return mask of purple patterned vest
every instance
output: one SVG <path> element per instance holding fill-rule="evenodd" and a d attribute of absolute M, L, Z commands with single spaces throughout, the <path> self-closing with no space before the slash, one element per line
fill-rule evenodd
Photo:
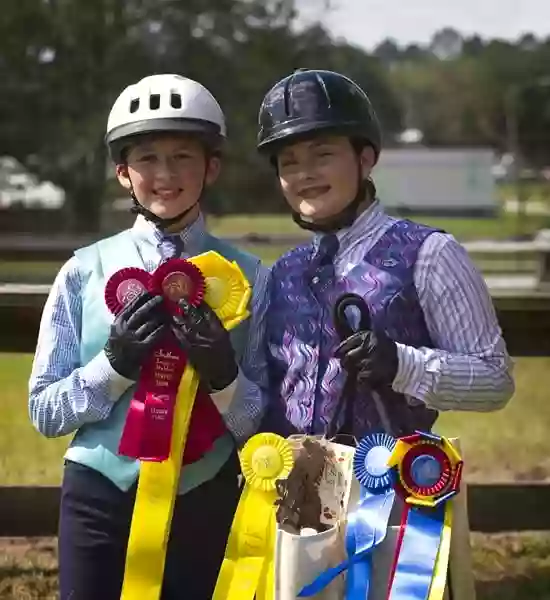
<path fill-rule="evenodd" d="M 332 419 L 344 385 L 346 375 L 333 355 L 335 347 L 340 341 L 334 329 L 332 312 L 337 298 L 345 292 L 353 292 L 362 296 L 369 306 L 373 327 L 385 330 L 391 339 L 415 347 L 432 346 L 414 284 L 414 269 L 419 249 L 426 238 L 436 230 L 405 220 L 400 220 L 388 229 L 360 262 L 343 278 L 335 283 L 333 263 L 324 264 L 316 255 L 312 244 L 301 246 L 284 255 L 273 265 L 267 326 L 268 357 L 271 395 L 261 429 L 276 432 L 285 436 L 298 432 L 325 434 Z M 420 404 L 410 405 L 404 396 L 395 392 L 389 387 L 379 390 L 395 435 L 405 435 L 417 429 L 430 431 L 438 413 Z M 369 388 L 358 388 L 355 393 L 353 433 L 358 440 L 370 431 L 382 428 Z"/>

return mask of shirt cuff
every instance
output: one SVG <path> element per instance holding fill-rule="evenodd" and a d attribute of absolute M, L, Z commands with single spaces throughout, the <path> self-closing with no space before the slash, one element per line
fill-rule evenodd
<path fill-rule="evenodd" d="M 81 369 L 81 376 L 84 386 L 95 390 L 99 388 L 104 389 L 104 397 L 111 402 L 116 402 L 128 389 L 132 385 L 136 382 L 121 375 L 113 369 L 104 351 L 102 351 L 97 355 Z"/>
<path fill-rule="evenodd" d="M 429 402 L 429 398 L 434 392 L 435 387 L 441 368 L 441 361 L 434 351 L 427 349 L 419 349 L 396 342 L 398 361 L 398 368 L 397 373 L 392 385 L 394 391 L 405 395 L 425 403 Z"/>
<path fill-rule="evenodd" d="M 225 414 L 228 411 L 233 399 L 237 385 L 238 377 L 236 377 L 231 384 L 222 390 L 210 393 L 210 396 L 218 410 L 221 414 Z"/>

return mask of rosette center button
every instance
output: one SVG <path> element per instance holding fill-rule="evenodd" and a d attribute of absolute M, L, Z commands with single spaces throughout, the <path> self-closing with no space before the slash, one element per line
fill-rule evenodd
<path fill-rule="evenodd" d="M 173 302 L 177 302 L 183 298 L 187 298 L 193 293 L 193 285 L 189 277 L 185 273 L 177 272 L 168 274 L 162 283 L 163 291 L 167 298 Z"/>
<path fill-rule="evenodd" d="M 420 455 L 413 460 L 411 465 L 410 472 L 411 477 L 416 485 L 420 487 L 430 487 L 435 485 L 440 479 L 442 475 L 442 467 L 438 460 L 434 456 L 426 455 Z"/>
<path fill-rule="evenodd" d="M 282 458 L 279 451 L 275 447 L 266 445 L 258 448 L 254 453 L 252 457 L 252 467 L 257 476 L 268 479 L 275 477 L 281 472 L 283 465 Z"/>
<path fill-rule="evenodd" d="M 364 465 L 367 472 L 374 477 L 380 477 L 386 474 L 389 470 L 388 461 L 391 455 L 391 450 L 384 446 L 377 446 L 372 448 L 367 452 Z"/>

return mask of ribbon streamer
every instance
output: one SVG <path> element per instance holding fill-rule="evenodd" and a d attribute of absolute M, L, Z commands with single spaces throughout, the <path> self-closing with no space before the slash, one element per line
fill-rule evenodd
<path fill-rule="evenodd" d="M 179 384 L 185 367 L 186 358 L 171 332 L 167 332 L 163 339 L 143 366 L 139 383 L 135 393 L 130 402 L 118 450 L 120 455 L 144 461 L 153 461 L 160 462 L 166 460 L 170 454 L 174 414 Z"/>
<path fill-rule="evenodd" d="M 424 509 L 410 509 L 408 515 L 397 566 L 395 571 L 390 595 L 390 599 L 426 600 L 431 586 L 435 563 L 440 547 L 444 516 L 444 506 L 440 506 L 433 510 L 428 512 Z"/>
<path fill-rule="evenodd" d="M 161 592 L 166 553 L 181 467 L 191 416 L 200 378 L 191 365 L 186 364 L 178 389 L 175 404 L 170 450 L 167 460 L 159 462 L 142 462 L 130 531 L 121 600 L 159 600 Z M 187 261 L 173 259 L 163 264 L 153 276 L 153 285 L 159 285 L 164 292 L 167 308 L 172 311 L 178 310 L 177 304 L 178 294 L 193 293 L 193 289 L 189 287 L 191 280 L 180 277 L 191 272 L 182 270 L 182 262 L 192 262 L 205 277 L 206 287 L 204 299 L 216 313 L 226 328 L 230 330 L 249 315 L 246 308 L 252 290 L 236 262 L 231 263 L 215 252 L 208 252 Z M 208 273 L 214 273 L 217 278 L 216 284 L 222 289 L 226 280 L 231 284 L 223 294 L 208 291 Z M 175 273 L 177 277 L 169 277 Z"/>
<path fill-rule="evenodd" d="M 399 439 L 389 461 L 392 471 L 396 491 L 404 499 L 406 506 L 400 539 L 397 545 L 387 596 L 387 600 L 442 600 L 445 589 L 450 547 L 452 520 L 452 497 L 458 492 L 463 463 L 459 454 L 448 440 L 433 434 L 418 432 L 416 434 Z"/>
<path fill-rule="evenodd" d="M 212 600 L 272 600 L 274 596 L 274 562 L 276 519 L 276 481 L 288 477 L 293 465 L 293 452 L 289 442 L 276 434 L 265 433 L 255 435 L 244 445 L 240 456 L 242 472 L 245 479 L 245 486 L 236 511 L 215 590 Z"/>
<path fill-rule="evenodd" d="M 445 589 L 447 584 L 447 574 L 449 562 L 451 543 L 451 536 L 453 521 L 453 503 L 450 501 L 446 507 L 442 533 L 440 547 L 436 562 L 428 600 L 441 600 L 444 596 Z"/>
<path fill-rule="evenodd" d="M 158 600 L 161 592 L 166 552 L 178 482 L 182 455 L 193 405 L 192 400 L 198 388 L 198 378 L 193 368 L 189 364 L 185 369 L 178 391 L 170 456 L 167 461 L 142 463 L 129 537 L 121 600 Z"/>
<path fill-rule="evenodd" d="M 348 570 L 346 585 L 346 600 L 363 600 L 368 597 L 371 566 L 371 555 L 374 548 L 384 540 L 387 530 L 388 522 L 395 497 L 390 471 L 387 462 L 397 441 L 388 434 L 376 433 L 365 437 L 357 447 L 354 457 L 354 474 L 361 487 L 359 505 L 349 517 L 346 533 L 346 550 L 349 558 L 337 566 L 327 570 L 300 591 L 299 597 L 308 597 L 317 594 L 342 572 Z"/>

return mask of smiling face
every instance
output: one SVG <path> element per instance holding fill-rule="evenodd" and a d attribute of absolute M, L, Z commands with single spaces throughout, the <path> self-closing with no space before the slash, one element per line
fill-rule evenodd
<path fill-rule="evenodd" d="M 211 185 L 217 178 L 220 168 L 220 159 L 215 156 L 207 157 L 202 143 L 195 138 L 182 134 L 144 136 L 131 146 L 127 154 L 126 163 L 117 165 L 116 170 L 118 181 L 128 190 L 133 190 L 139 203 L 160 218 L 167 219 L 175 217 L 196 204 L 205 186 Z M 185 222 L 190 222 L 197 217 L 199 210 L 198 204 L 195 209 L 186 215 Z"/>
<path fill-rule="evenodd" d="M 346 136 L 326 135 L 295 143 L 282 149 L 277 158 L 278 174 L 282 189 L 288 204 L 306 220 L 320 223 L 340 213 L 356 197 L 359 181 L 358 165 L 360 165 L 362 178 L 368 177 L 375 161 L 374 151 L 370 146 L 364 148 L 359 156 Z"/>

